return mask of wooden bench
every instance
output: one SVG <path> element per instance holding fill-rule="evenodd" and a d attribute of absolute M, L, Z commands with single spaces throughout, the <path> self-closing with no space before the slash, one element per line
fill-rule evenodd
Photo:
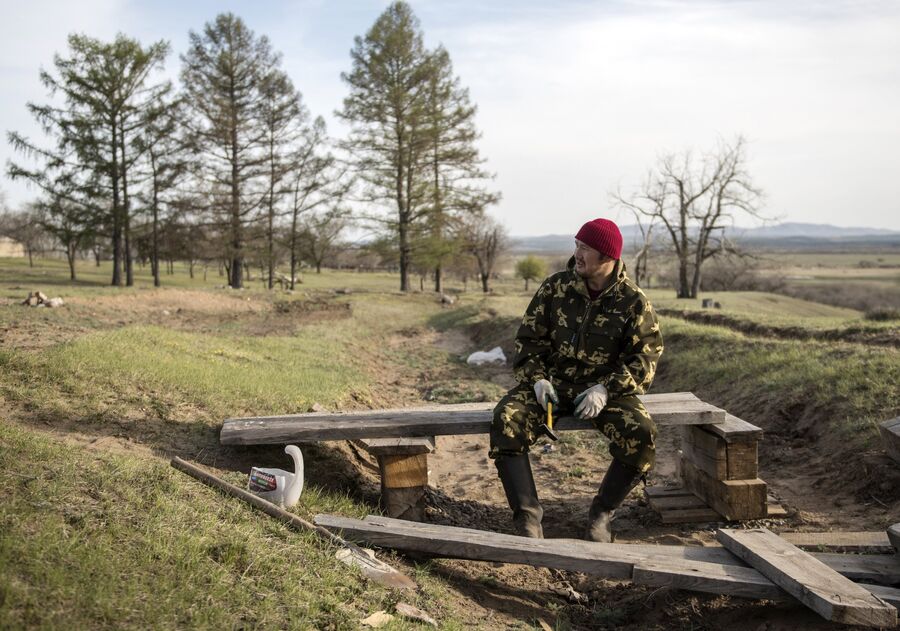
<path fill-rule="evenodd" d="M 425 490 L 428 484 L 428 456 L 435 448 L 434 436 L 489 433 L 494 402 L 477 403 L 340 413 L 320 412 L 292 415 L 225 420 L 220 436 L 220 443 L 230 445 L 275 444 L 337 440 L 350 440 L 377 458 L 381 476 L 381 507 L 388 516 L 417 520 L 423 519 Z M 642 395 L 640 398 L 658 425 L 695 426 L 703 427 L 708 432 L 719 433 L 731 443 L 754 446 L 759 429 L 727 415 L 725 411 L 702 401 L 691 392 Z M 559 431 L 593 429 L 593 421 L 561 416 L 553 426 Z"/>

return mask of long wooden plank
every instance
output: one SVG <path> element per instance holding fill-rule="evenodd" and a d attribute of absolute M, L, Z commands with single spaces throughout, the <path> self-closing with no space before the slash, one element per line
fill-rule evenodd
<path fill-rule="evenodd" d="M 894 627 L 897 623 L 897 610 L 811 556 L 766 529 L 738 530 L 723 529 L 717 532 L 717 539 L 727 548 L 776 584 L 826 619 L 834 622 L 879 627 Z"/>
<path fill-rule="evenodd" d="M 641 563 L 664 559 L 702 562 L 708 564 L 747 566 L 743 561 L 721 546 L 688 546 L 620 543 L 600 544 L 570 539 L 535 540 L 490 532 L 394 519 L 369 515 L 363 521 L 330 515 L 318 515 L 314 522 L 331 530 L 341 530 L 347 538 L 378 546 L 453 558 L 542 565 L 621 578 L 625 573 L 620 563 Z M 814 555 L 831 567 L 852 577 L 891 583 L 897 571 L 897 557 L 877 555 Z M 583 555 L 598 555 L 613 563 L 615 576 L 605 574 L 610 568 Z M 532 548 L 537 545 L 543 552 L 545 563 L 532 563 Z"/>
<path fill-rule="evenodd" d="M 488 433 L 495 403 L 487 402 L 343 413 L 323 412 L 293 415 L 229 419 L 224 422 L 220 435 L 221 444 L 282 444 L 290 442 L 426 436 Z M 677 393 L 679 398 L 673 398 L 672 394 L 658 395 L 641 395 L 641 400 L 658 425 L 713 424 L 725 419 L 725 411 L 699 400 L 692 393 Z M 558 430 L 592 429 L 592 422 L 574 417 L 560 417 L 553 427 Z"/>
<path fill-rule="evenodd" d="M 374 545 L 410 552 L 418 552 L 442 557 L 524 564 L 590 573 L 611 578 L 630 579 L 634 563 L 645 558 L 643 554 L 629 551 L 620 544 L 601 544 L 569 540 L 562 542 L 550 539 L 534 539 L 470 529 L 408 522 L 371 517 L 364 521 L 329 515 L 317 515 L 313 522 L 328 529 L 343 532 L 346 537 L 359 541 L 367 541 Z"/>

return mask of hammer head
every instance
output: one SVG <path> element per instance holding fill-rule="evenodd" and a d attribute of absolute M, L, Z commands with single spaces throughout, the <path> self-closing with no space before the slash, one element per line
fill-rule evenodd
<path fill-rule="evenodd" d="M 541 425 L 541 432 L 547 436 L 554 441 L 558 440 L 559 436 L 557 434 L 550 426 L 545 423 Z"/>

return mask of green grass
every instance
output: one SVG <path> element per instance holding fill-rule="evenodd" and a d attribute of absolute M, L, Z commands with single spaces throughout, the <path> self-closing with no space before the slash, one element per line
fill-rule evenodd
<path fill-rule="evenodd" d="M 159 459 L 90 451 L 0 422 L 0 529 L 0 567 L 0 628 L 279 628 L 356 629 L 361 618 L 380 609 L 390 610 L 398 595 L 363 579 L 333 558 L 335 548 L 309 533 L 294 531 L 235 499 L 227 497 L 178 472 Z M 367 509 L 338 496 L 321 494 L 314 487 L 305 492 L 296 511 L 306 516 L 323 510 L 361 517 Z M 418 596 L 403 596 L 446 621 L 447 628 L 458 628 L 442 601 L 443 589 L 426 571 L 415 575 L 424 586 Z M 238 486 L 244 482 L 241 474 L 224 475 Z M 416 628 L 400 621 L 390 628 Z"/>
<path fill-rule="evenodd" d="M 656 384 L 670 391 L 689 390 L 745 419 L 765 427 L 784 422 L 800 425 L 816 424 L 815 434 L 825 436 L 831 433 L 840 438 L 846 448 L 871 448 L 879 442 L 877 423 L 900 413 L 900 392 L 895 385 L 900 382 L 900 352 L 894 349 L 852 344 L 764 340 L 747 336 L 725 328 L 690 323 L 671 318 L 664 318 L 662 324 L 667 349 L 663 356 L 660 371 L 662 379 Z"/>
<path fill-rule="evenodd" d="M 254 410 L 261 414 L 306 411 L 314 401 L 337 408 L 355 390 L 365 390 L 370 378 L 357 363 L 346 358 L 351 355 L 345 345 L 319 328 L 305 329 L 302 335 L 286 338 L 274 337 L 250 338 L 239 336 L 219 336 L 175 331 L 155 326 L 132 326 L 114 330 L 92 333 L 50 349 L 37 356 L 19 355 L 0 356 L 0 366 L 23 377 L 18 388 L 6 380 L 8 397 L 17 400 L 29 400 L 31 405 L 51 404 L 54 385 L 81 409 L 104 409 L 109 394 L 115 392 L 157 392 L 203 408 L 213 415 Z"/>

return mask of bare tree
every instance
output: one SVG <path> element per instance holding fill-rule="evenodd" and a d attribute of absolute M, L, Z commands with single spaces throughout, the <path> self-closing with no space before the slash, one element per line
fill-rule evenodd
<path fill-rule="evenodd" d="M 637 192 L 628 198 L 618 193 L 612 197 L 621 205 L 649 219 L 660 223 L 669 237 L 678 262 L 678 276 L 677 295 L 682 298 L 696 298 L 700 287 L 702 264 L 710 258 L 728 250 L 730 244 L 725 238 L 724 229 L 733 225 L 735 216 L 740 215 L 763 218 L 760 208 L 762 193 L 753 183 L 746 166 L 746 140 L 739 135 L 733 143 L 720 142 L 715 151 L 702 157 L 698 163 L 690 151 L 663 156 Z"/>
<path fill-rule="evenodd" d="M 509 240 L 505 228 L 486 214 L 473 215 L 467 225 L 466 236 L 467 249 L 476 259 L 482 286 L 482 290 L 485 294 L 490 292 L 489 282 L 498 258 L 508 247 Z"/>

